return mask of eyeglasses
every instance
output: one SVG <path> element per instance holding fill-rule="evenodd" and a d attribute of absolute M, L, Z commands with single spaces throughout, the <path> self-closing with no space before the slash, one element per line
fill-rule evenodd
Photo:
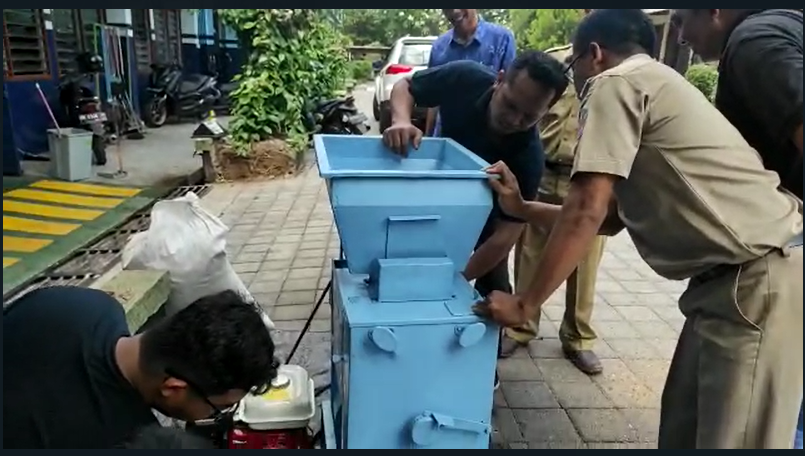
<path fill-rule="evenodd" d="M 231 420 L 239 404 L 237 403 L 225 408 L 220 407 L 210 401 L 209 397 L 205 391 L 194 382 L 170 369 L 166 369 L 166 374 L 181 381 L 185 382 L 192 393 L 202 399 L 213 411 L 212 415 L 207 419 L 199 421 L 211 421 L 217 424 L 230 420 Z"/>

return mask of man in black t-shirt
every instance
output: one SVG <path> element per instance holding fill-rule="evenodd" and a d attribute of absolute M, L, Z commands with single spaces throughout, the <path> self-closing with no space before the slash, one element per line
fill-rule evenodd
<path fill-rule="evenodd" d="M 417 148 L 423 133 L 411 124 L 411 112 L 414 105 L 439 109 L 441 120 L 441 136 L 453 139 L 489 163 L 505 162 L 517 178 L 524 200 L 535 200 L 544 165 L 544 156 L 541 142 L 535 125 L 564 92 L 568 83 L 562 64 L 545 53 L 532 51 L 519 55 L 506 72 L 497 73 L 483 65 L 470 61 L 456 61 L 418 72 L 408 79 L 404 79 L 395 84 L 391 94 L 392 126 L 384 132 L 384 143 L 399 153 L 406 154 L 409 144 Z M 495 202 L 493 209 L 464 273 L 467 280 L 476 280 L 476 288 L 483 297 L 494 291 L 511 292 L 508 270 L 508 257 L 524 226 L 524 221 L 504 213 Z"/>
<path fill-rule="evenodd" d="M 801 10 L 785 9 L 680 9 L 674 11 L 674 20 L 681 29 L 681 39 L 689 43 L 694 51 L 706 60 L 719 61 L 719 75 L 715 105 L 760 154 L 766 167 L 778 173 L 784 187 L 802 199 L 803 195 L 803 169 L 802 154 L 803 132 L 803 15 Z"/>
<path fill-rule="evenodd" d="M 157 422 L 152 409 L 174 418 L 191 421 L 222 415 L 236 404 L 251 390 L 264 391 L 276 375 L 273 342 L 258 310 L 234 292 L 229 291 L 204 298 L 140 335 L 131 336 L 122 306 L 107 293 L 97 290 L 73 287 L 54 287 L 33 291 L 12 305 L 3 317 L 3 447 L 10 449 L 83 449 L 120 447 L 142 429 Z"/>

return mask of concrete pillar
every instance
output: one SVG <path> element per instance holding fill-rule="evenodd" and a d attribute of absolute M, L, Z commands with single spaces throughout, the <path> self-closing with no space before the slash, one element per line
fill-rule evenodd
<path fill-rule="evenodd" d="M 106 9 L 106 20 L 108 25 L 126 26 L 131 27 L 132 23 L 132 15 L 130 9 Z"/>
<path fill-rule="evenodd" d="M 183 9 L 181 13 L 182 43 L 185 45 L 190 44 L 200 48 L 199 35 L 199 23 L 197 10 Z"/>

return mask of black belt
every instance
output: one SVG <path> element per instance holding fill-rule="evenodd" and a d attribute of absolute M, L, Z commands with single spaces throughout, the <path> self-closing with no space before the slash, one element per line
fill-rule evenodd
<path fill-rule="evenodd" d="M 550 170 L 558 173 L 562 172 L 566 172 L 569 174 L 573 168 L 573 164 L 568 164 L 553 162 L 549 162 L 545 161 L 545 167 Z"/>
<path fill-rule="evenodd" d="M 691 278 L 691 285 L 698 285 L 716 278 L 724 274 L 731 269 L 738 265 L 723 264 L 725 265 L 718 265 L 710 269 Z M 803 233 L 799 233 L 787 242 L 781 249 L 791 249 L 803 246 Z"/>

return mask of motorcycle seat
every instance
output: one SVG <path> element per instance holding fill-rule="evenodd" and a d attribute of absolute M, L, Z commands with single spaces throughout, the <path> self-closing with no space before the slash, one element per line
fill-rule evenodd
<path fill-rule="evenodd" d="M 198 75 L 192 75 L 184 78 L 181 82 L 179 88 L 181 93 L 186 93 L 193 92 L 198 90 L 207 82 L 208 78 Z"/>

